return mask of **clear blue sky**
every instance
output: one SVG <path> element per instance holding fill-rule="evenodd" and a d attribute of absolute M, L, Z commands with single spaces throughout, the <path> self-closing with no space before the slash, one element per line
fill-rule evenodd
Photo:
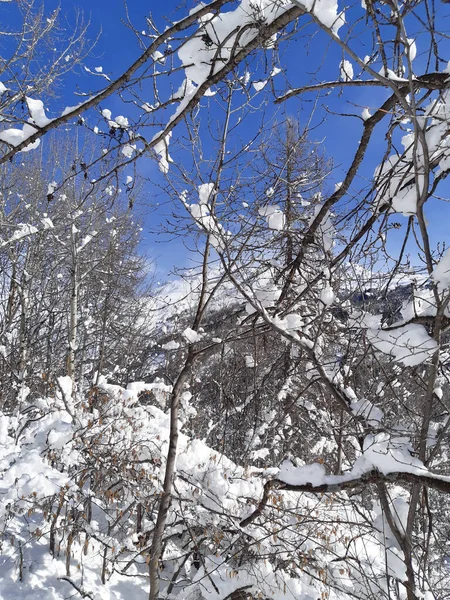
<path fill-rule="evenodd" d="M 86 19 L 90 20 L 89 37 L 93 40 L 99 38 L 91 54 L 86 60 L 86 66 L 93 70 L 99 66 L 113 79 L 119 75 L 133 62 L 140 52 L 136 37 L 126 25 L 127 15 L 123 0 L 45 0 L 45 6 L 49 12 L 59 3 L 70 24 L 77 6 L 84 12 Z M 310 30 L 306 29 L 304 38 L 305 44 L 302 48 L 302 39 L 293 46 L 294 51 L 283 56 L 281 61 L 287 78 L 297 85 L 309 83 L 316 69 L 321 66 L 320 77 L 331 80 L 338 78 L 339 65 L 342 55 L 338 47 L 330 44 L 326 37 L 320 33 L 309 39 Z M 315 140 L 324 140 L 326 153 L 335 161 L 336 169 L 333 175 L 334 181 L 340 181 L 355 150 L 355 142 L 361 133 L 362 123 L 358 118 L 341 116 L 320 124 L 314 133 Z M 179 3 L 175 1 L 129 0 L 127 5 L 129 19 L 138 31 L 146 29 L 146 16 L 151 13 L 161 30 L 171 20 L 179 18 L 198 2 L 188 0 L 179 13 L 174 12 Z M 349 94 L 338 95 L 337 90 L 328 96 L 324 96 L 320 101 L 331 112 L 360 113 L 365 106 L 375 110 L 383 101 L 388 93 L 384 90 L 372 88 L 369 98 L 366 91 L 359 93 L 353 89 Z M 85 92 L 90 88 L 97 90 L 106 81 L 88 74 L 80 67 L 76 72 L 70 75 L 62 92 L 64 105 L 74 105 L 80 101 L 72 92 L 78 88 Z M 147 248 L 150 254 L 160 257 L 160 267 L 164 269 L 185 259 L 186 253 L 180 242 L 172 242 L 163 249 L 156 245 L 154 238 L 148 238 Z M 448 239 L 447 224 L 439 218 L 439 210 L 430 205 L 429 216 L 433 221 L 432 235 L 437 239 Z M 307 114 L 311 105 L 307 103 L 303 104 L 297 99 L 292 99 L 283 108 L 287 114 Z M 369 160 L 363 175 L 370 179 L 375 164 Z M 365 39 L 360 38 L 358 50 L 362 56 L 370 50 L 365 47 Z M 119 100 L 111 99 L 107 107 L 113 110 L 120 107 L 124 110 Z M 283 85 L 283 75 L 279 75 L 276 80 L 281 92 Z M 385 144 L 382 135 L 379 139 L 380 150 Z M 148 226 L 153 226 L 155 217 L 149 217 Z M 371 150 L 377 152 L 376 143 Z M 448 15 L 443 12 L 444 22 Z M 314 100 L 311 95 L 307 100 Z M 345 104 L 346 99 L 352 103 Z M 158 177 L 156 168 L 154 174 Z"/>
<path fill-rule="evenodd" d="M 63 11 L 80 7 L 91 22 L 90 30 L 92 39 L 102 32 L 91 56 L 85 61 L 90 68 L 100 66 L 113 78 L 123 72 L 139 53 L 135 35 L 124 24 L 127 18 L 123 0 L 77 0 L 70 2 L 63 0 L 62 5 Z M 337 78 L 338 67 L 342 54 L 338 47 L 330 44 L 327 38 L 319 32 L 312 40 L 306 38 L 310 32 L 307 28 L 305 32 L 305 47 L 297 55 L 300 41 L 294 48 L 294 53 L 284 55 L 282 61 L 288 79 L 297 85 L 309 83 L 315 70 L 321 68 L 320 77 L 331 80 Z M 314 133 L 315 140 L 324 140 L 326 153 L 334 160 L 336 167 L 333 177 L 335 182 L 341 179 L 355 151 L 355 143 L 361 132 L 362 122 L 356 118 L 342 116 L 331 120 L 333 127 L 328 122 L 320 125 Z M 198 2 L 189 0 L 178 14 L 173 11 L 181 4 L 177 2 L 130 0 L 127 4 L 128 15 L 137 30 L 146 29 L 145 17 L 151 12 L 160 29 L 171 20 L 179 18 Z M 374 111 L 387 97 L 387 91 L 377 88 L 371 88 L 369 99 L 366 90 L 360 92 L 354 89 L 341 95 L 334 93 L 320 101 L 331 112 L 360 113 L 365 106 Z M 165 269 L 185 258 L 186 254 L 181 244 L 173 241 L 161 250 L 152 240 L 148 247 L 150 253 L 159 256 L 161 268 Z M 429 203 L 428 218 L 434 223 L 431 232 L 434 242 L 449 238 L 447 224 L 440 217 L 439 205 Z M 303 104 L 294 98 L 283 107 L 287 114 L 307 114 L 310 108 L 307 103 Z M 360 56 L 371 52 L 363 37 L 358 40 Z M 376 165 L 369 159 L 366 169 L 362 171 L 363 176 L 370 178 Z M 442 18 L 439 22 L 444 26 L 448 21 L 447 5 L 441 5 Z M 78 76 L 79 85 L 83 90 L 90 77 L 81 72 Z M 378 145 L 380 152 L 384 147 L 385 141 L 381 135 L 378 143 L 372 144 L 371 151 L 376 153 Z M 397 215 L 399 221 L 406 222 L 406 218 Z M 277 79 L 277 83 L 282 87 L 283 79 Z M 420 54 L 417 61 L 421 61 Z"/>

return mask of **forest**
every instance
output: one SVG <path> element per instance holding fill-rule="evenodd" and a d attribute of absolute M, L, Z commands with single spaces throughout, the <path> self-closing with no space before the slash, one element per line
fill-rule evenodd
<path fill-rule="evenodd" d="M 450 4 L 438 0 L 217 0 L 156 3 L 97 1 L 105 16 L 100 33 L 93 27 L 86 0 L 54 4 L 53 0 L 0 0 L 0 600 L 450 600 L 450 305 Z M 119 44 L 126 68 L 110 59 Z"/>

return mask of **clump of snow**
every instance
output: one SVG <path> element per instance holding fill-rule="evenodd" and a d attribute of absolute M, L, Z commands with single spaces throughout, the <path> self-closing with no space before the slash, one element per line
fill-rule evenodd
<path fill-rule="evenodd" d="M 157 50 L 152 54 L 152 59 L 156 62 L 163 64 L 164 64 L 165 60 L 165 58 L 164 54 Z"/>
<path fill-rule="evenodd" d="M 19 145 L 31 136 L 37 131 L 36 128 L 29 124 L 24 124 L 22 129 L 11 128 L 0 132 L 0 140 L 14 147 Z M 35 142 L 31 143 L 24 147 L 21 151 L 23 152 L 27 152 L 34 149 L 38 147 L 40 143 L 40 139 L 37 139 Z"/>
<path fill-rule="evenodd" d="M 52 181 L 52 182 L 48 184 L 47 193 L 47 195 L 49 195 L 53 194 L 55 190 L 58 186 L 58 184 L 56 181 Z"/>
<path fill-rule="evenodd" d="M 183 332 L 183 336 L 185 337 L 188 342 L 192 344 L 195 343 L 201 339 L 201 335 L 197 332 L 190 328 L 186 328 Z"/>
<path fill-rule="evenodd" d="M 136 145 L 134 144 L 125 144 L 121 149 L 121 153 L 127 158 L 131 158 L 136 150 Z"/>
<path fill-rule="evenodd" d="M 214 184 L 212 183 L 206 183 L 198 185 L 199 203 L 201 205 L 205 205 L 209 203 L 212 193 L 213 195 L 214 189 Z"/>
<path fill-rule="evenodd" d="M 446 250 L 446 251 L 433 271 L 432 276 L 433 280 L 437 285 L 440 292 L 447 291 L 450 287 L 450 248 Z"/>
<path fill-rule="evenodd" d="M 209 183 L 200 185 L 198 189 L 199 195 L 199 203 L 188 204 L 186 200 L 186 193 L 183 193 L 180 197 L 183 203 L 194 219 L 198 227 L 205 230 L 209 236 L 209 240 L 214 248 L 219 251 L 225 250 L 225 243 L 229 235 L 215 217 L 211 213 L 210 208 L 207 204 L 213 191 L 214 185 Z"/>
<path fill-rule="evenodd" d="M 176 350 L 180 347 L 180 344 L 174 340 L 172 340 L 166 343 L 161 346 L 163 350 L 169 351 Z"/>
<path fill-rule="evenodd" d="M 125 117 L 121 115 L 120 115 L 115 118 L 115 123 L 121 128 L 125 128 L 129 127 L 129 123 L 128 118 Z"/>
<path fill-rule="evenodd" d="M 433 290 L 425 287 L 419 289 L 415 289 L 411 300 L 404 301 L 401 311 L 401 315 L 406 323 L 416 317 L 425 316 L 436 316 L 436 304 Z"/>
<path fill-rule="evenodd" d="M 196 87 L 190 79 L 186 78 L 183 82 L 179 87 L 177 91 L 172 94 L 170 98 L 172 100 L 182 100 L 187 96 L 191 96 L 196 91 Z"/>
<path fill-rule="evenodd" d="M 385 432 L 374 434 L 370 434 L 364 439 L 363 453 L 361 457 L 356 460 L 353 471 L 366 472 L 374 468 L 386 475 L 393 472 L 409 472 L 423 474 L 426 470 L 422 462 L 417 458 L 413 456 L 410 441 L 407 437 L 392 437 Z"/>
<path fill-rule="evenodd" d="M 316 230 L 316 237 L 325 252 L 327 252 L 331 250 L 334 244 L 335 229 L 332 222 L 331 216 L 329 210 L 325 214 Z M 314 213 L 310 220 L 309 224 L 311 225 L 317 217 L 323 205 L 318 204 L 314 209 Z"/>
<path fill-rule="evenodd" d="M 35 124 L 39 127 L 44 127 L 52 121 L 46 117 L 43 102 L 40 100 L 26 97 L 26 102 L 30 113 L 31 119 L 31 123 Z"/>
<path fill-rule="evenodd" d="M 407 38 L 405 46 L 405 48 L 411 62 L 416 58 L 417 53 L 417 49 L 415 40 L 411 38 Z"/>
<path fill-rule="evenodd" d="M 262 24 L 268 25 L 285 12 L 291 3 L 286 2 L 274 2 L 270 0 L 262 0 L 256 4 L 251 0 L 241 0 L 235 9 L 215 15 L 211 13 L 202 16 L 199 20 L 200 29 L 197 35 L 193 36 L 182 45 L 178 52 L 178 57 L 184 67 L 186 78 L 199 86 L 206 82 L 209 76 L 220 70 L 240 49 L 248 44 L 259 34 Z M 339 13 L 336 0 L 305 0 L 300 3 L 305 10 L 314 14 L 316 18 L 336 33 L 344 22 L 343 15 Z M 262 82 L 256 82 L 256 88 L 262 89 Z"/>
<path fill-rule="evenodd" d="M 256 365 L 256 363 L 254 357 L 250 355 L 246 355 L 245 357 L 245 361 L 246 367 L 250 368 L 254 368 Z"/>
<path fill-rule="evenodd" d="M 268 81 L 266 80 L 260 80 L 262 81 L 257 81 L 252 84 L 254 88 L 257 92 L 261 91 L 267 85 Z"/>
<path fill-rule="evenodd" d="M 330 285 L 328 283 L 321 291 L 320 295 L 320 299 L 322 303 L 326 306 L 330 306 L 334 301 L 335 297 L 335 295 Z"/>
<path fill-rule="evenodd" d="M 340 63 L 340 79 L 345 82 L 350 81 L 353 79 L 354 75 L 353 67 L 349 60 L 343 59 Z"/>
<path fill-rule="evenodd" d="M 448 142 L 447 125 L 450 118 L 450 98 L 448 90 L 444 90 L 437 100 L 433 100 L 424 108 L 424 116 L 418 117 L 418 122 L 423 132 L 424 139 L 411 132 L 404 135 L 401 141 L 403 152 L 399 151 L 389 157 L 376 169 L 374 174 L 377 193 L 375 205 L 376 209 L 389 203 L 391 212 L 398 212 L 407 216 L 416 214 L 417 208 L 417 203 L 424 192 L 424 187 L 427 181 L 426 172 L 431 164 L 436 170 L 436 174 L 442 173 L 450 167 L 450 146 Z"/>
<path fill-rule="evenodd" d="M 41 219 L 41 222 L 44 228 L 44 230 L 49 229 L 53 229 L 54 227 L 54 225 L 52 221 L 49 217 L 46 216 Z"/>
<path fill-rule="evenodd" d="M 284 330 L 288 332 L 296 331 L 300 329 L 304 326 L 304 321 L 301 315 L 295 313 L 291 313 L 286 315 L 283 319 L 279 319 L 278 323 L 280 327 Z"/>
<path fill-rule="evenodd" d="M 0 241 L 0 247 L 2 247 L 19 240 L 23 238 L 34 234 L 38 232 L 38 228 L 33 225 L 21 223 L 18 224 L 18 229 L 14 232 L 10 238 L 5 241 Z"/>
<path fill-rule="evenodd" d="M 367 332 L 368 339 L 376 349 L 386 354 L 392 355 L 396 361 L 400 362 L 406 366 L 412 366 L 417 365 L 429 359 L 436 350 L 438 346 L 437 342 L 430 337 L 425 328 L 421 325 L 412 323 L 402 326 L 396 327 L 389 329 L 369 329 Z"/>
<path fill-rule="evenodd" d="M 252 290 L 254 296 L 258 304 L 260 304 L 264 309 L 275 305 L 281 293 L 281 291 L 275 283 L 271 273 L 268 272 L 259 277 L 259 279 L 253 283 Z M 246 307 L 247 313 L 254 313 L 254 309 L 249 303 Z"/>
<path fill-rule="evenodd" d="M 154 150 L 159 157 L 159 168 L 162 173 L 167 174 L 169 170 L 169 164 L 173 162 L 173 161 L 169 154 L 168 149 L 169 144 L 172 133 L 171 132 L 154 145 Z"/>
<path fill-rule="evenodd" d="M 261 216 L 265 217 L 269 228 L 273 230 L 277 230 L 280 231 L 284 229 L 286 221 L 286 217 L 280 208 L 276 205 L 268 205 L 270 206 L 263 207 L 258 210 L 258 212 Z"/>
<path fill-rule="evenodd" d="M 373 403 L 366 399 L 367 400 L 354 400 L 350 406 L 353 413 L 359 417 L 362 417 L 367 423 L 369 425 L 373 427 L 379 426 L 385 414 L 376 406 Z"/>
<path fill-rule="evenodd" d="M 280 480 L 292 485 L 301 485 L 310 484 L 314 486 L 320 485 L 324 482 L 325 476 L 325 468 L 323 464 L 315 463 L 303 466 L 304 467 L 297 467 L 288 460 L 285 460 L 281 465 L 277 476 Z"/>

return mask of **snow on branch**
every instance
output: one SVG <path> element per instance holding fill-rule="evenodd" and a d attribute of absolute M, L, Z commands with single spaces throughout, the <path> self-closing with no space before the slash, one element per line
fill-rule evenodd
<path fill-rule="evenodd" d="M 280 479 L 273 479 L 265 482 L 263 495 L 256 509 L 247 517 L 240 522 L 240 527 L 247 527 L 262 514 L 268 503 L 271 492 L 277 490 L 317 494 L 341 492 L 376 483 L 399 483 L 418 484 L 447 494 L 450 493 L 450 477 L 445 477 L 434 474 L 424 469 L 424 473 L 400 471 L 383 473 L 375 468 L 356 477 L 351 474 L 338 476 L 324 476 L 321 481 L 298 483 L 288 483 Z"/>
<path fill-rule="evenodd" d="M 92 96 L 84 102 L 63 111 L 60 117 L 48 121 L 45 125 L 41 122 L 41 126 L 33 132 L 27 130 L 25 134 L 20 130 L 15 130 L 22 139 L 17 138 L 13 139 L 5 139 L 4 134 L 8 137 L 8 130 L 2 132 L 2 140 L 14 146 L 0 158 L 0 164 L 6 163 L 18 152 L 28 149 L 44 135 L 49 131 L 54 129 L 80 115 L 89 109 L 99 105 L 104 100 L 119 90 L 128 83 L 136 72 L 150 60 L 154 60 L 153 56 L 161 45 L 176 34 L 192 26 L 198 19 L 212 11 L 218 11 L 222 7 L 230 2 L 230 0 L 215 0 L 208 5 L 203 6 L 183 19 L 175 23 L 156 38 L 140 56 L 116 79 L 99 93 Z M 167 130 L 165 135 L 161 136 L 148 146 L 155 146 L 169 132 Z M 36 103 L 32 108 L 36 107 Z"/>

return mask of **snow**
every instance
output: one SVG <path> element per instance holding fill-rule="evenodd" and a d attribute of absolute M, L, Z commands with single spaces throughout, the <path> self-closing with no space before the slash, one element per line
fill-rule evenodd
<path fill-rule="evenodd" d="M 401 313 L 404 321 L 407 322 L 417 317 L 434 316 L 436 315 L 436 304 L 433 290 L 427 287 L 414 289 L 412 299 L 405 301 L 402 306 Z"/>
<path fill-rule="evenodd" d="M 46 117 L 43 102 L 40 100 L 27 97 L 25 98 L 31 117 L 31 123 L 35 124 L 39 127 L 44 127 L 52 121 Z"/>
<path fill-rule="evenodd" d="M 281 465 L 277 478 L 291 485 L 303 485 L 310 484 L 314 486 L 321 485 L 326 479 L 324 464 L 314 463 L 301 467 L 297 467 L 287 460 L 285 460 Z"/>
<path fill-rule="evenodd" d="M 121 149 L 121 153 L 127 158 L 131 158 L 135 152 L 136 150 L 136 145 L 129 144 L 125 144 Z"/>
<path fill-rule="evenodd" d="M 382 421 L 384 414 L 381 410 L 368 400 L 355 400 L 350 404 L 351 409 L 356 416 L 361 417 L 367 422 L 370 426 L 375 427 L 379 426 Z"/>
<path fill-rule="evenodd" d="M 330 306 L 334 301 L 335 297 L 335 295 L 330 285 L 326 285 L 321 291 L 320 295 L 320 299 L 322 303 L 326 306 Z"/>
<path fill-rule="evenodd" d="M 0 96 L 4 94 L 7 90 L 6 86 L 0 81 Z"/>
<path fill-rule="evenodd" d="M 439 292 L 446 292 L 450 287 L 450 248 L 448 248 L 434 269 L 432 273 L 432 277 L 438 288 Z"/>
<path fill-rule="evenodd" d="M 38 232 L 38 229 L 34 226 L 29 224 L 19 223 L 18 225 L 18 229 L 14 232 L 10 238 L 5 241 L 0 241 L 0 247 L 2 247 L 29 236 L 34 234 Z"/>
<path fill-rule="evenodd" d="M 92 231 L 92 233 L 85 235 L 82 240 L 80 244 L 77 248 L 77 253 L 84 249 L 92 240 L 94 237 L 98 235 L 98 231 Z"/>
<path fill-rule="evenodd" d="M 246 355 L 245 358 L 245 364 L 247 368 L 252 368 L 256 367 L 256 365 L 254 357 L 250 355 Z"/>
<path fill-rule="evenodd" d="M 437 174 L 443 173 L 450 165 L 450 149 L 446 127 L 450 116 L 449 92 L 445 89 L 439 97 L 424 107 L 424 116 L 417 119 L 424 133 L 424 144 L 420 136 L 416 137 L 413 131 L 406 133 L 401 140 L 403 151 L 391 155 L 376 169 L 374 174 L 377 190 L 375 205 L 376 209 L 386 204 L 390 204 L 390 211 L 401 213 L 407 216 L 416 214 L 418 200 L 422 195 L 426 181 L 425 173 L 428 163 L 434 164 Z"/>
<path fill-rule="evenodd" d="M 415 40 L 410 38 L 407 38 L 405 46 L 406 46 L 406 50 L 408 55 L 411 62 L 416 58 L 417 53 L 417 49 Z"/>
<path fill-rule="evenodd" d="M 209 203 L 212 193 L 213 195 L 214 189 L 214 183 L 205 183 L 198 186 L 199 202 L 200 205 L 205 205 Z"/>
<path fill-rule="evenodd" d="M 186 78 L 175 93 L 172 94 L 170 98 L 172 100 L 182 100 L 187 96 L 191 96 L 195 93 L 196 87 L 190 79 Z"/>
<path fill-rule="evenodd" d="M 402 472 L 420 474 L 427 474 L 428 471 L 420 460 L 412 455 L 412 449 L 409 438 L 400 436 L 391 436 L 385 432 L 374 434 L 370 434 L 364 439 L 363 453 L 361 457 L 357 459 L 352 470 L 353 473 L 362 473 L 370 471 L 374 468 L 385 475 L 396 472 Z"/>
<path fill-rule="evenodd" d="M 177 342 L 173 340 L 170 341 L 166 343 L 161 346 L 163 350 L 169 351 L 176 350 L 180 347 L 180 344 Z"/>
<path fill-rule="evenodd" d="M 405 157 L 399 157 L 394 155 L 385 160 L 382 166 L 377 168 L 374 175 L 377 185 L 379 191 L 375 205 L 380 206 L 387 202 L 391 204 L 391 211 L 401 213 L 406 216 L 414 215 L 417 210 L 417 200 L 422 188 L 424 181 L 423 175 L 418 178 L 419 188 L 418 191 L 415 182 L 407 183 L 411 178 L 411 162 L 410 158 L 411 150 L 409 148 Z M 410 148 L 410 136 L 404 136 L 402 143 L 405 147 Z"/>
<path fill-rule="evenodd" d="M 316 231 L 316 238 L 318 242 L 323 248 L 324 251 L 327 252 L 331 250 L 334 244 L 335 230 L 332 221 L 331 216 L 328 210 L 323 217 Z M 311 225 L 315 220 L 319 213 L 322 207 L 322 204 L 317 204 L 314 209 L 314 213 L 310 220 L 309 224 Z"/>
<path fill-rule="evenodd" d="M 155 108 L 154 106 L 147 103 L 144 103 L 141 107 L 145 112 L 150 113 L 155 110 Z"/>
<path fill-rule="evenodd" d="M 284 229 L 286 221 L 285 215 L 282 211 L 279 206 L 275 205 L 268 205 L 270 206 L 263 207 L 258 210 L 258 213 L 262 216 L 266 218 L 269 229 L 280 231 Z"/>
<path fill-rule="evenodd" d="M 277 4 L 270 0 L 260 0 L 257 4 L 250 0 L 241 0 L 234 10 L 224 11 L 216 15 L 209 13 L 199 18 L 199 34 L 188 39 L 178 50 L 178 57 L 184 68 L 186 79 L 197 86 L 204 84 L 211 75 L 216 73 L 224 67 L 227 63 L 240 49 L 250 43 L 259 33 L 262 21 L 266 26 L 282 15 L 290 6 L 290 2 L 283 0 Z M 305 0 L 296 3 L 309 12 L 336 34 L 345 21 L 343 15 L 339 13 L 336 0 Z M 183 98 L 174 114 L 169 121 L 170 122 L 181 112 L 195 92 L 195 88 L 185 92 Z M 253 84 L 258 92 L 266 82 L 261 81 Z M 244 27 L 257 23 L 259 26 Z"/>
<path fill-rule="evenodd" d="M 197 332 L 193 330 L 190 328 L 186 328 L 183 332 L 183 336 L 185 337 L 188 342 L 192 344 L 195 343 L 201 339 L 201 335 Z"/>
<path fill-rule="evenodd" d="M 66 574 L 67 514 L 76 514 L 80 532 L 74 538 L 69 561 L 72 581 L 91 597 L 105 600 L 148 597 L 146 556 L 140 557 L 131 508 L 145 497 L 160 497 L 170 426 L 170 416 L 152 402 L 144 405 L 138 401 L 141 393 L 149 390 L 162 407 L 173 389 L 162 381 L 130 383 L 126 388 L 108 383 L 103 376 L 93 378 L 102 394 L 102 411 L 82 408 L 83 396 L 73 397 L 73 382 L 68 376 L 57 380 L 61 391 L 53 398 L 39 398 L 36 403 L 39 419 L 28 419 L 25 429 L 12 417 L 0 416 L 0 496 L 0 514 L 4 535 L 0 565 L 0 588 L 5 598 L 53 599 L 62 600 L 75 592 L 64 578 Z M 330 591 L 330 600 L 353 598 L 369 588 L 359 587 L 361 568 L 382 583 L 387 567 L 391 576 L 404 574 L 404 563 L 375 497 L 371 511 L 367 513 L 357 497 L 346 503 L 346 493 L 322 498 L 280 490 L 270 495 L 266 518 L 239 529 L 239 520 L 249 515 L 262 497 L 264 480 L 274 477 L 291 485 L 337 485 L 376 470 L 386 475 L 396 472 L 430 474 L 420 461 L 411 455 L 410 441 L 404 436 L 383 432 L 366 435 L 360 455 L 342 475 L 327 475 L 325 466 L 319 462 L 298 466 L 300 461 L 284 460 L 278 469 L 242 468 L 200 440 L 179 432 L 176 490 L 171 502 L 166 529 L 167 541 L 161 568 L 162 587 L 166 585 L 191 548 L 192 532 L 200 531 L 207 542 L 201 545 L 201 565 L 195 568 L 189 557 L 173 591 L 175 598 L 201 597 L 220 600 L 243 586 L 274 600 L 294 600 L 319 597 L 323 589 Z M 322 588 L 321 580 L 283 566 L 294 548 L 299 555 L 312 556 L 319 567 L 325 566 L 329 578 L 333 577 L 333 556 L 360 556 L 353 571 L 351 561 L 345 562 L 346 580 L 338 572 L 339 594 L 334 592 L 332 578 Z M 117 468 L 122 486 L 106 499 L 100 478 L 95 487 L 79 475 L 85 473 L 102 474 L 108 486 L 108 467 Z M 389 487 L 395 521 L 402 527 L 409 505 L 394 486 Z M 55 515 L 59 502 L 64 508 L 56 519 L 60 555 L 49 556 L 49 515 Z M 229 553 L 237 538 L 252 542 L 251 560 L 243 556 L 239 565 Z M 100 580 L 105 546 L 111 566 L 104 586 Z M 265 447 L 251 451 L 252 460 L 269 460 L 270 451 Z M 18 582 L 19 545 L 25 566 L 23 580 Z M 193 395 L 187 390 L 182 393 L 181 404 L 188 410 Z M 89 497 L 92 501 L 92 517 L 88 524 L 83 510 Z M 264 560 L 277 544 L 276 560 Z M 156 512 L 144 517 L 150 529 Z M 120 567 L 130 560 L 132 565 L 125 574 Z M 20 430 L 17 441 L 9 432 Z M 136 468 L 138 479 L 129 479 Z M 32 500 L 35 510 L 27 512 Z M 64 408 L 66 403 L 74 415 Z"/>
<path fill-rule="evenodd" d="M 343 59 L 340 64 L 340 79 L 345 82 L 350 81 L 353 79 L 354 75 L 353 67 L 349 60 Z"/>
<path fill-rule="evenodd" d="M 267 308 L 275 305 L 281 293 L 281 291 L 274 281 L 270 273 L 265 273 L 258 280 L 253 283 L 252 290 L 254 296 L 256 300 L 261 306 L 263 308 Z M 251 314 L 254 310 L 253 306 L 248 306 L 247 311 Z"/>
<path fill-rule="evenodd" d="M 269 80 L 260 80 L 262 81 L 257 81 L 252 84 L 254 88 L 257 92 L 261 91 L 267 85 L 268 81 Z"/>
<path fill-rule="evenodd" d="M 165 56 L 161 52 L 157 50 L 152 55 L 152 59 L 156 62 L 163 64 L 165 63 Z"/>
<path fill-rule="evenodd" d="M 41 222 L 44 228 L 44 230 L 51 229 L 55 228 L 54 227 L 54 225 L 52 221 L 49 217 L 43 217 L 41 220 Z"/>
<path fill-rule="evenodd" d="M 425 328 L 421 325 L 413 323 L 389 329 L 368 329 L 367 334 L 368 339 L 375 348 L 386 354 L 392 355 L 396 361 L 400 362 L 406 366 L 414 366 L 426 361 L 431 357 L 438 347 L 437 342 L 430 337 Z"/>
<path fill-rule="evenodd" d="M 342 475 L 326 475 L 325 468 L 322 464 L 315 463 L 299 467 L 295 466 L 289 461 L 284 461 L 275 477 L 290 485 L 301 486 L 309 484 L 313 486 L 327 485 L 332 486 L 340 484 L 362 476 L 375 470 L 387 476 L 393 473 L 407 473 L 438 478 L 444 481 L 450 481 L 450 477 L 435 475 L 428 470 L 419 459 L 413 456 L 409 438 L 402 436 L 391 436 L 387 431 L 374 434 L 370 434 L 365 437 L 361 456 L 357 458 L 353 466 Z"/>
<path fill-rule="evenodd" d="M 154 150 L 159 157 L 159 168 L 162 173 L 167 174 L 169 170 L 169 163 L 173 162 L 168 152 L 168 148 L 170 141 L 171 135 L 171 131 L 170 133 L 154 145 Z"/>
<path fill-rule="evenodd" d="M 24 124 L 22 130 L 14 128 L 7 129 L 0 132 L 0 140 L 14 147 L 19 145 L 36 132 L 36 128 L 28 124 Z M 34 149 L 38 147 L 40 143 L 40 138 L 34 142 L 27 145 L 20 151 L 27 152 Z"/>
<path fill-rule="evenodd" d="M 58 184 L 56 181 L 52 181 L 52 182 L 48 184 L 47 191 L 47 195 L 49 195 L 53 194 L 55 190 L 58 186 Z"/>
<path fill-rule="evenodd" d="M 129 123 L 128 118 L 125 117 L 121 115 L 120 115 L 115 118 L 115 122 L 120 128 L 124 128 L 125 129 L 129 127 Z"/>
<path fill-rule="evenodd" d="M 14 147 L 19 145 L 32 135 L 36 133 L 37 129 L 33 125 L 42 128 L 49 124 L 52 121 L 46 117 L 43 102 L 37 99 L 33 99 L 29 97 L 25 97 L 30 116 L 27 123 L 24 124 L 22 130 L 15 128 L 11 128 L 0 132 L 0 140 L 9 144 Z M 29 144 L 21 150 L 23 152 L 27 152 L 38 147 L 40 143 L 40 138 L 34 142 Z"/>
<path fill-rule="evenodd" d="M 210 243 L 217 250 L 222 252 L 225 248 L 225 243 L 229 235 L 215 217 L 211 214 L 210 209 L 207 203 L 213 190 L 213 184 L 203 184 L 198 187 L 199 197 L 199 203 L 188 204 L 186 200 L 186 193 L 183 193 L 180 198 L 186 208 L 194 219 L 198 227 L 206 232 L 209 236 Z"/>
<path fill-rule="evenodd" d="M 338 4 L 336 0 L 303 0 L 302 2 L 295 0 L 296 4 L 304 6 L 306 10 L 314 15 L 324 26 L 329 28 L 333 33 L 337 35 L 339 30 L 345 23 L 344 13 L 338 11 Z"/>
<path fill-rule="evenodd" d="M 300 329 L 304 326 L 304 321 L 302 316 L 298 314 L 294 313 L 289 313 L 284 318 L 280 319 L 278 323 L 281 328 L 285 331 L 289 332 L 296 331 Z"/>

